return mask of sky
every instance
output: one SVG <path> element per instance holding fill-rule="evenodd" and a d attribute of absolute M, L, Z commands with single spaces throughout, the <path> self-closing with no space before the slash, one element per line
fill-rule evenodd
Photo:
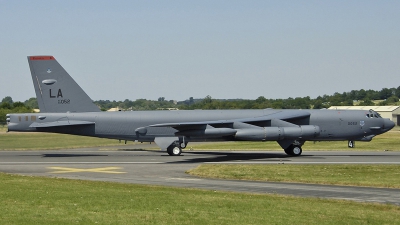
<path fill-rule="evenodd" d="M 0 0 L 0 99 L 10 95 L 14 101 L 24 101 L 35 95 L 26 56 L 39 55 L 53 55 L 57 60 L 93 100 L 126 100 L 147 99 L 156 100 L 160 97 L 170 100 L 182 100 L 210 96 L 216 99 L 255 99 L 260 96 L 268 98 L 310 97 L 315 98 L 320 95 L 346 92 L 362 89 L 378 90 L 400 86 L 400 1 L 344 0 L 321 1 L 317 0 L 237 1 L 233 0 L 171 1 L 153 1 L 51 0 L 46 1 Z"/>

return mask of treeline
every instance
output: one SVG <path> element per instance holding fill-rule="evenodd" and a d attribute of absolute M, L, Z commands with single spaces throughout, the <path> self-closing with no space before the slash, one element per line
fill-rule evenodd
<path fill-rule="evenodd" d="M 6 96 L 8 97 L 3 98 L 0 104 L 0 125 L 4 125 L 6 122 L 6 115 L 10 113 L 28 113 L 33 112 L 33 108 L 32 108 L 29 106 L 28 106 L 32 101 L 37 103 L 35 98 L 26 101 L 24 103 L 20 102 L 13 102 L 12 98 L 10 96 Z"/>
<path fill-rule="evenodd" d="M 364 105 L 373 106 L 376 104 L 372 101 L 380 100 L 376 105 L 399 105 L 400 91 L 400 86 L 397 88 L 384 88 L 380 91 L 370 90 L 353 90 L 349 92 L 335 93 L 332 95 L 323 95 L 311 100 L 310 96 L 284 99 L 267 99 L 263 95 L 254 100 L 234 99 L 214 99 L 210 96 L 200 99 L 195 99 L 191 97 L 186 100 L 182 101 L 167 100 L 163 97 L 158 98 L 158 100 L 154 100 L 138 99 L 133 101 L 128 99 L 121 101 L 99 100 L 94 102 L 101 110 L 105 111 L 113 108 L 117 108 L 121 110 L 130 110 L 134 111 L 145 110 L 157 110 L 175 108 L 182 110 L 203 109 L 262 109 L 266 108 L 285 109 L 315 109 L 328 108 L 331 106 L 343 106 Z M 13 102 L 11 97 L 7 96 L 2 101 L 0 105 L 0 121 L 5 121 L 5 116 L 7 113 L 30 112 L 35 108 L 39 108 L 35 97 L 23 102 Z"/>
<path fill-rule="evenodd" d="M 134 101 L 127 99 L 123 101 L 118 101 L 102 100 L 94 101 L 94 102 L 102 111 L 106 111 L 112 108 L 117 108 L 121 110 L 143 111 L 144 110 L 153 110 L 169 108 L 175 108 L 177 107 L 176 102 L 172 101 L 173 100 L 167 101 L 163 98 L 159 98 L 159 100 L 158 101 L 142 99 L 138 99 Z"/>
<path fill-rule="evenodd" d="M 384 88 L 380 91 L 370 90 L 353 90 L 349 92 L 335 93 L 332 95 L 325 95 L 312 99 L 309 97 L 302 97 L 283 99 L 268 99 L 263 96 L 261 96 L 254 100 L 234 99 L 214 99 L 210 96 L 207 96 L 203 99 L 194 99 L 191 97 L 185 101 L 175 102 L 171 100 L 165 100 L 165 98 L 161 97 L 156 101 L 152 100 L 140 99 L 133 101 L 127 99 L 123 101 L 117 101 L 101 100 L 93 102 L 103 110 L 107 110 L 111 108 L 118 108 L 122 110 L 153 110 L 171 108 L 177 108 L 182 110 L 201 109 L 261 109 L 265 108 L 286 109 L 315 109 L 328 108 L 331 106 L 346 106 L 361 105 L 372 106 L 376 105 L 373 101 L 380 100 L 377 104 L 382 106 L 387 105 L 394 105 L 398 104 L 400 96 L 400 86 L 397 88 Z"/>

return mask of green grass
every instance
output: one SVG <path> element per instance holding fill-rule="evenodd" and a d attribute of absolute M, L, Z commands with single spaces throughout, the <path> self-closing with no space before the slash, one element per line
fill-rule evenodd
<path fill-rule="evenodd" d="M 78 136 L 62 134 L 40 133 L 2 133 L 0 136 L 0 150 L 33 150 L 58 149 L 79 148 L 101 146 L 110 146 L 119 145 L 123 146 L 125 145 L 123 141 L 120 144 L 118 140 L 105 139 L 90 137 Z M 128 142 L 131 144 L 132 142 Z"/>
<path fill-rule="evenodd" d="M 352 202 L 351 201 L 293 197 L 274 195 L 236 193 L 225 192 L 139 185 L 62 179 L 0 174 L 0 218 L 1 224 L 400 224 L 400 206 L 390 205 Z"/>
<path fill-rule="evenodd" d="M 344 185 L 359 186 L 380 187 L 391 188 L 400 188 L 400 165 L 317 165 L 289 165 L 285 164 L 265 165 L 211 165 L 201 165 L 187 172 L 192 175 L 197 176 L 210 178 L 248 180 L 283 182 L 292 182 L 307 183 L 324 184 Z"/>
<path fill-rule="evenodd" d="M 349 150 L 355 151 L 359 150 L 366 151 L 364 150 L 373 151 L 379 151 L 383 150 L 400 151 L 400 131 L 391 131 L 377 136 L 370 142 L 366 142 L 356 141 L 356 147 L 352 149 L 347 148 L 347 141 L 317 142 L 306 142 L 303 146 L 303 150 Z M 282 149 L 277 142 L 271 141 L 273 142 L 221 142 L 213 143 L 199 144 L 192 146 L 192 150 L 282 150 Z M 188 148 L 191 147 L 189 142 Z"/>

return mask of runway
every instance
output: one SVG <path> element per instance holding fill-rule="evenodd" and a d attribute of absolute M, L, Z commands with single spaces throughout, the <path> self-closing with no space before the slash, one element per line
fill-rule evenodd
<path fill-rule="evenodd" d="M 123 149 L 119 146 L 114 150 L 101 150 L 104 148 L 95 148 L 68 150 L 47 151 L 0 151 L 0 172 L 37 176 L 58 177 L 77 179 L 118 182 L 140 184 L 161 185 L 179 187 L 254 193 L 271 193 L 298 196 L 341 199 L 345 199 L 357 201 L 385 203 L 400 205 L 400 190 L 394 189 L 339 186 L 286 183 L 241 181 L 208 179 L 193 177 L 184 172 L 204 163 L 241 163 L 274 164 L 320 164 L 347 163 L 392 164 L 400 164 L 400 152 L 385 151 L 375 152 L 331 151 L 327 152 L 317 151 L 305 151 L 301 157 L 287 157 L 282 151 L 245 151 L 241 152 L 215 151 L 186 151 L 179 157 L 169 157 L 166 152 L 141 150 L 136 146 L 131 146 Z"/>

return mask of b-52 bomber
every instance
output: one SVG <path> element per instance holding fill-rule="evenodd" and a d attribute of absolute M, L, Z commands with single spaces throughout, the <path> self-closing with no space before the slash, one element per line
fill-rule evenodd
<path fill-rule="evenodd" d="M 300 156 L 302 152 L 302 145 L 307 141 L 332 141 L 347 140 L 350 148 L 355 141 L 371 141 L 373 137 L 388 131 L 396 125 L 388 119 L 384 119 L 377 113 L 371 110 L 295 110 L 271 109 L 249 110 L 182 110 L 160 111 L 134 111 L 102 112 L 82 89 L 56 60 L 53 56 L 28 56 L 29 65 L 39 107 L 40 113 L 7 114 L 8 131 L 44 132 L 59 133 L 144 142 L 154 142 L 171 156 L 176 156 L 180 155 L 189 142 L 210 141 L 276 141 L 288 156 Z"/>

